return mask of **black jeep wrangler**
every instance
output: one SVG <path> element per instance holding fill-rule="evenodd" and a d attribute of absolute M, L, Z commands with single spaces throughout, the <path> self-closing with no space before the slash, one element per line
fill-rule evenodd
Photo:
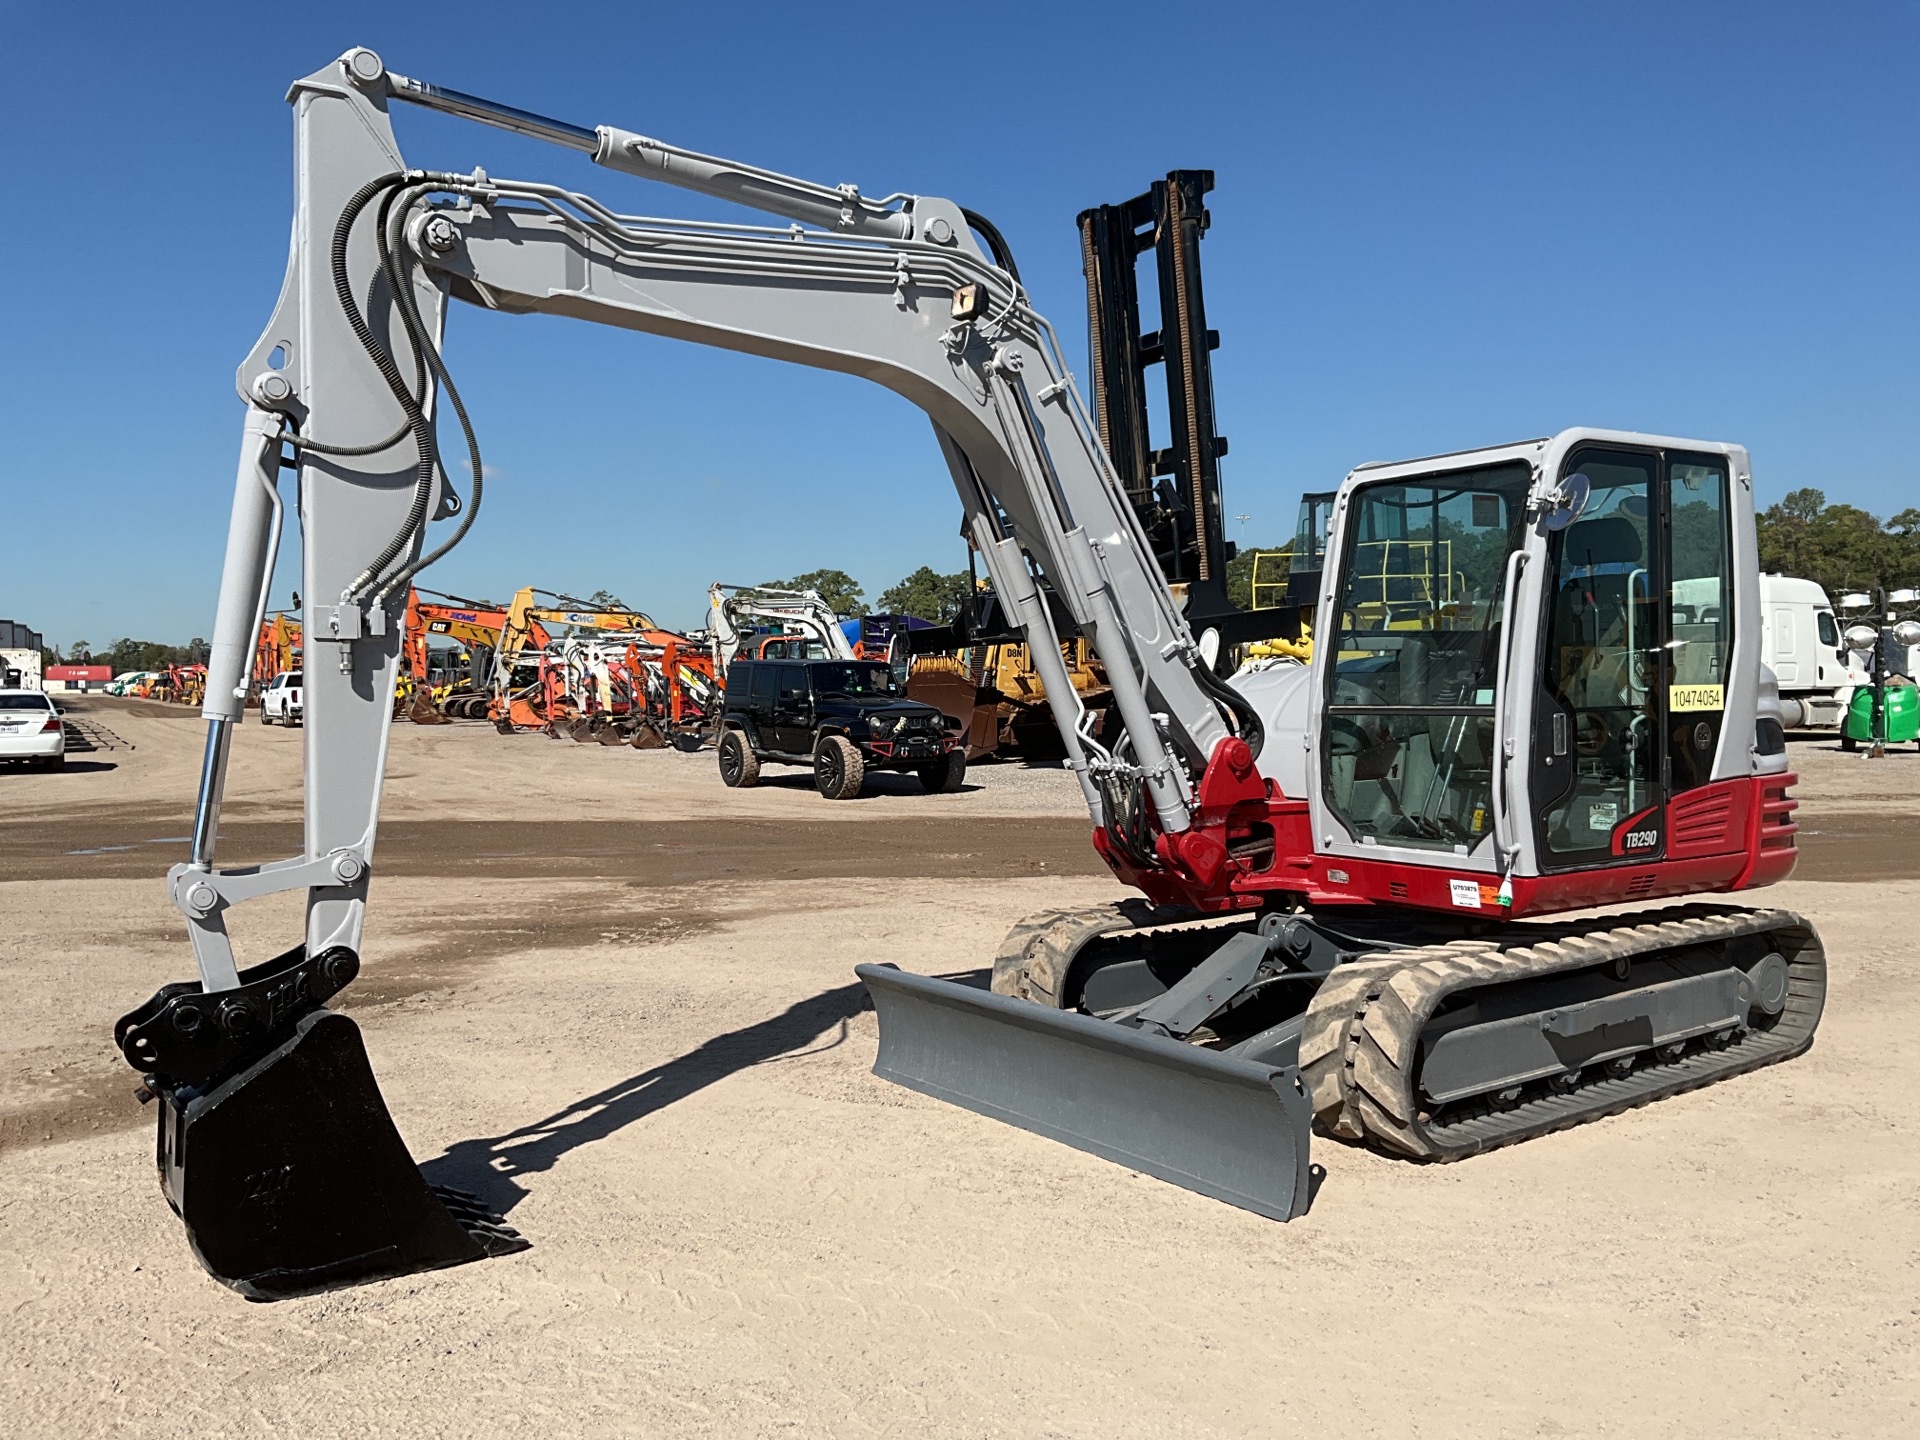
<path fill-rule="evenodd" d="M 914 771 L 929 792 L 958 790 L 967 769 L 961 725 L 927 704 L 906 699 L 903 688 L 885 662 L 743 659 L 728 666 L 718 761 L 722 780 L 732 788 L 755 784 L 763 761 L 813 766 L 819 793 L 832 800 L 858 796 L 868 770 Z"/>

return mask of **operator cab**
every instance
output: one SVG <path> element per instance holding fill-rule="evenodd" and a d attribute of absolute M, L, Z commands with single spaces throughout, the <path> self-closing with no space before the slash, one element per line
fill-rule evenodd
<path fill-rule="evenodd" d="M 1549 440 L 1354 472 L 1334 508 L 1314 676 L 1323 700 L 1311 739 L 1314 836 L 1322 853 L 1487 873 L 1491 879 L 1632 866 L 1670 857 L 1733 856 L 1745 847 L 1753 775 L 1785 768 L 1778 723 L 1758 714 L 1758 629 L 1736 619 L 1757 611 L 1751 488 L 1744 449 L 1600 431 L 1571 431 Z M 1408 882 L 1400 879 L 1380 898 L 1404 898 Z"/>

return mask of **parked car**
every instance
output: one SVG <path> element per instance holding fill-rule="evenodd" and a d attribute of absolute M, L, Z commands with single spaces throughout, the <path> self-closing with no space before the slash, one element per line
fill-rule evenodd
<path fill-rule="evenodd" d="M 0 690 L 0 761 L 20 761 L 36 769 L 57 770 L 64 768 L 65 758 L 64 723 L 59 709 L 48 696 L 37 690 Z"/>
<path fill-rule="evenodd" d="M 300 724 L 303 718 L 302 671 L 288 671 L 275 676 L 268 684 L 262 696 L 261 713 L 262 724 L 290 726 Z"/>
<path fill-rule="evenodd" d="M 858 796 L 866 772 L 873 770 L 912 771 L 928 791 L 956 791 L 965 778 L 966 758 L 960 724 L 929 705 L 905 698 L 904 688 L 885 662 L 785 660 L 738 660 L 728 667 L 725 712 L 719 746 L 719 769 L 724 783 L 732 788 L 755 784 L 763 761 L 812 766 L 817 790 L 830 800 Z"/>

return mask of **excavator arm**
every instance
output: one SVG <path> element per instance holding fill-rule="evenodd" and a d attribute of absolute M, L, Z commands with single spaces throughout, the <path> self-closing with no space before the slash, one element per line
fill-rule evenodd
<path fill-rule="evenodd" d="M 296 205 L 288 273 L 273 317 L 236 376 L 246 411 L 203 714 L 209 725 L 190 859 L 169 873 L 170 895 L 189 923 L 199 982 L 168 987 L 120 1022 L 115 1038 L 162 1104 L 160 1163 L 169 1194 L 208 1269 L 245 1292 L 268 1297 L 475 1258 L 519 1243 L 462 1199 L 428 1191 L 386 1114 L 353 1024 L 323 1004 L 357 974 L 407 595 L 415 576 L 459 541 L 480 511 L 485 472 L 475 432 L 439 348 L 449 299 L 501 312 L 562 315 L 861 376 L 905 396 L 928 414 L 976 548 L 1035 658 L 1092 819 L 1126 855 L 1130 873 L 1161 872 L 1206 892 L 1225 858 L 1217 841 L 1191 835 L 1194 797 L 1217 754 L 1246 778 L 1258 722 L 1208 671 L 1098 441 L 1048 322 L 1031 306 L 997 231 L 948 200 L 822 186 L 680 149 L 620 128 L 570 126 L 395 75 L 364 48 L 295 83 Z M 240 719 L 285 507 L 278 485 L 290 449 L 298 472 L 305 635 L 305 837 L 299 856 L 233 871 L 218 868 L 214 847 L 232 733 Z M 686 222 L 627 215 L 565 186 L 409 168 L 388 123 L 395 100 L 433 107 L 589 153 L 596 163 L 785 216 L 780 226 Z M 243 970 L 228 937 L 225 912 L 243 901 L 289 889 L 307 892 L 304 944 Z M 1126 730 L 1120 745 L 1101 745 L 1067 677 L 1044 585 L 1101 656 Z M 534 606 L 523 592 L 505 629 L 502 665 L 519 622 L 573 617 Z M 263 1211 L 247 1189 L 264 1173 L 284 1176 L 280 1203 Z M 439 436 L 464 435 L 464 465 L 441 456 Z"/>
<path fill-rule="evenodd" d="M 307 843 L 302 857 L 247 875 L 245 892 L 308 888 L 308 952 L 359 944 L 407 582 L 451 541 L 427 551 L 433 519 L 462 535 L 481 502 L 477 448 L 437 347 L 449 296 L 502 312 L 560 314 L 860 375 L 906 396 L 929 414 L 975 543 L 1045 671 L 1060 651 L 1040 583 L 1059 596 L 1106 666 L 1129 739 L 1122 754 L 1096 743 L 1065 674 L 1042 676 L 1095 824 L 1146 794 L 1161 849 L 1136 847 L 1135 863 L 1204 871 L 1215 856 L 1182 852 L 1196 780 L 1240 721 L 1207 670 L 1106 460 L 1049 327 L 1010 271 L 979 253 L 966 214 L 950 201 L 897 195 L 884 202 L 689 153 L 611 126 L 585 131 L 390 74 L 374 53 L 359 49 L 296 84 L 296 216 L 288 277 L 272 320 L 237 375 L 248 409 L 205 707 L 209 736 L 192 860 L 173 877 L 173 897 L 189 917 L 204 984 L 230 988 L 237 974 L 221 914 L 240 897 L 214 866 L 213 839 L 227 752 L 282 505 L 276 486 L 285 447 L 297 454 L 305 541 Z M 401 157 L 387 115 L 394 99 L 432 106 L 591 152 L 598 163 L 787 214 L 794 224 L 764 227 L 637 219 L 555 184 L 411 170 Z M 471 493 L 457 496 L 432 435 L 452 428 L 433 410 L 445 393 L 468 431 Z"/>
<path fill-rule="evenodd" d="M 418 684 L 426 682 L 429 672 L 428 637 L 439 636 L 464 646 L 498 650 L 507 612 L 487 602 L 441 601 L 422 599 L 418 591 L 410 591 L 404 618 L 403 660 L 406 670 Z M 536 629 L 535 645 L 547 644 L 545 633 Z"/>

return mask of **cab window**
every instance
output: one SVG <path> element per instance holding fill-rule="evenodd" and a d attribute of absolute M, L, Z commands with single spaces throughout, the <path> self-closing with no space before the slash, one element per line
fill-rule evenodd
<path fill-rule="evenodd" d="M 1532 469 L 1516 463 L 1358 487 L 1346 515 L 1332 638 L 1335 648 L 1322 743 L 1323 796 L 1332 812 L 1359 841 L 1466 852 L 1490 829 L 1494 706 L 1508 558 L 1524 538 L 1525 499 Z"/>

